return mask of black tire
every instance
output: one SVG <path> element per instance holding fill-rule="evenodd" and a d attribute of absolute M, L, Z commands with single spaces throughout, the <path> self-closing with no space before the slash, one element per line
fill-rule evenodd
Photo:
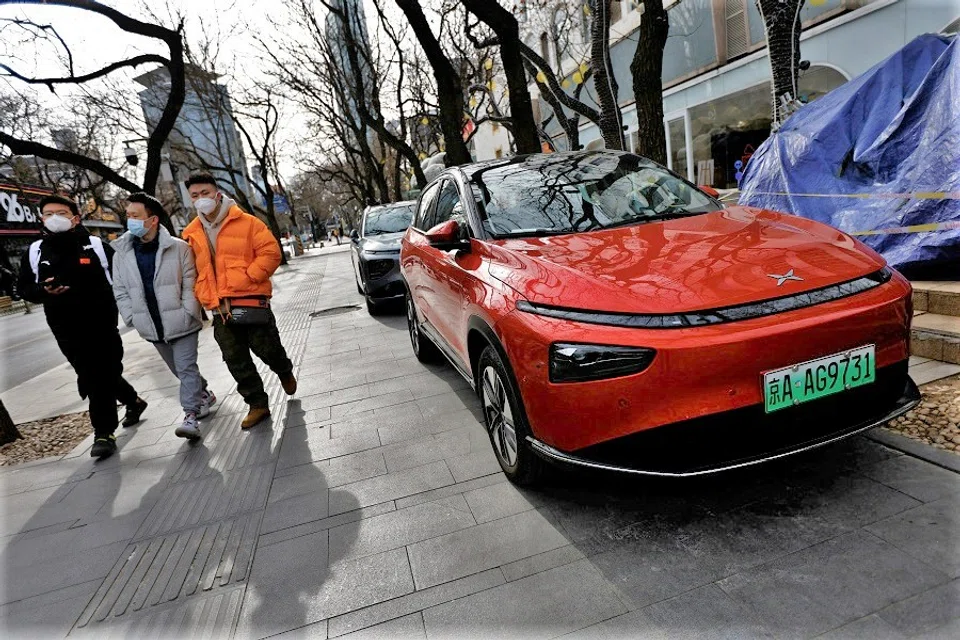
<path fill-rule="evenodd" d="M 513 378 L 497 350 L 492 346 L 487 346 L 481 354 L 477 368 L 477 384 L 485 423 L 495 455 L 504 473 L 512 483 L 523 486 L 536 483 L 543 471 L 543 462 L 532 450 L 526 440 L 531 431 L 527 423 L 521 399 Z"/>
<path fill-rule="evenodd" d="M 381 315 L 382 312 L 381 305 L 368 296 L 365 296 L 366 307 L 368 312 L 372 316 L 376 316 Z"/>
<path fill-rule="evenodd" d="M 422 363 L 429 364 L 438 362 L 442 355 L 439 350 L 430 339 L 425 336 L 420 329 L 418 315 L 411 294 L 407 290 L 405 301 L 408 329 L 408 333 L 410 337 L 413 350 L 418 360 Z"/>

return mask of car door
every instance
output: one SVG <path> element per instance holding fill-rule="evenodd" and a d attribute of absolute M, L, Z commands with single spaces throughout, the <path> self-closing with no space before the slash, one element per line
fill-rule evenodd
<path fill-rule="evenodd" d="M 431 311 L 428 319 L 443 340 L 459 355 L 464 354 L 466 337 L 463 328 L 463 283 L 464 271 L 458 262 L 460 251 L 456 250 L 444 251 L 428 245 L 424 248 L 426 262 L 430 264 L 429 274 L 433 282 L 429 289 L 425 288 L 426 306 Z M 462 198 L 457 182 L 450 177 L 441 182 L 435 213 L 431 222 L 433 227 L 451 220 L 458 220 L 466 232 L 468 227 Z"/>
<path fill-rule="evenodd" d="M 430 227 L 435 214 L 436 202 L 440 187 L 440 183 L 435 183 L 427 188 L 420 197 L 416 214 L 410 228 L 407 233 L 404 249 L 401 257 L 403 274 L 408 288 L 421 317 L 425 317 L 424 312 L 427 296 L 424 296 L 424 289 L 433 287 L 432 281 L 427 272 L 432 266 L 425 262 L 429 256 L 426 251 L 427 243 L 424 234 Z"/>

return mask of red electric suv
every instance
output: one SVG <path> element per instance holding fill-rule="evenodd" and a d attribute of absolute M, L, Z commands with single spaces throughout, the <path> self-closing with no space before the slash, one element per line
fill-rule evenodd
<path fill-rule="evenodd" d="M 917 404 L 920 394 L 907 373 L 911 288 L 879 255 L 848 235 L 814 221 L 781 213 L 723 204 L 661 166 L 633 154 L 605 150 L 516 157 L 448 169 L 423 190 L 412 226 L 403 238 L 401 257 L 410 337 L 416 356 L 424 362 L 442 355 L 477 389 L 494 450 L 507 477 L 520 484 L 535 480 L 544 459 L 602 469 L 667 476 L 695 475 L 753 464 L 830 443 L 883 423 Z"/>

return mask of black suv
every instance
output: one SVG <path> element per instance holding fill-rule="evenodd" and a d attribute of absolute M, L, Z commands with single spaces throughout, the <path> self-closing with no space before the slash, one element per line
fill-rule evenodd
<path fill-rule="evenodd" d="M 386 304 L 403 301 L 405 290 L 399 269 L 400 242 L 406 229 L 411 223 L 417 201 L 405 201 L 369 207 L 364 211 L 359 231 L 354 230 L 352 237 L 353 246 L 352 257 L 358 290 L 365 297 L 368 311 L 375 316 Z"/>

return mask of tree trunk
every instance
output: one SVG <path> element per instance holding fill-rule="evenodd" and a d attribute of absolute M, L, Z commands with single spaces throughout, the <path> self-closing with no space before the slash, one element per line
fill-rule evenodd
<path fill-rule="evenodd" d="M 789 94 L 792 100 L 798 98 L 797 88 L 798 72 L 800 57 L 800 41 L 801 27 L 800 12 L 806 0 L 756 0 L 756 4 L 763 18 L 767 41 L 772 83 L 772 128 L 774 132 L 787 117 L 780 104 L 781 97 Z"/>
<path fill-rule="evenodd" d="M 591 29 L 591 54 L 595 71 L 594 84 L 600 110 L 600 119 L 599 124 L 606 149 L 622 150 L 624 147 L 622 117 L 618 103 L 618 87 L 613 71 L 609 51 L 610 16 L 609 3 L 605 0 L 596 0 L 593 22 Z"/>
<path fill-rule="evenodd" d="M 439 101 L 439 123 L 444 140 L 447 166 L 467 164 L 472 160 L 462 135 L 464 107 L 464 93 L 460 76 L 444 53 L 442 47 L 433 33 L 418 0 L 394 0 L 406 16 L 432 68 L 436 82 Z"/>
<path fill-rule="evenodd" d="M 515 16 L 495 2 L 488 0 L 462 0 L 462 4 L 495 32 L 500 46 L 501 60 L 503 65 L 509 91 L 510 115 L 514 123 L 514 138 L 518 154 L 539 153 L 541 149 L 537 125 L 534 118 L 522 53 L 518 24 Z"/>
<path fill-rule="evenodd" d="M 265 212 L 266 222 L 268 227 L 279 245 L 281 252 L 281 265 L 287 264 L 288 260 L 281 241 L 281 235 L 279 225 L 276 216 L 272 190 L 269 181 L 269 175 L 267 171 L 261 171 L 261 178 L 263 181 L 266 192 Z"/>
<path fill-rule="evenodd" d="M 638 124 L 638 145 L 635 153 L 667 166 L 667 159 L 662 92 L 662 73 L 663 53 L 669 30 L 668 12 L 663 8 L 663 0 L 643 0 L 644 12 L 642 16 L 637 46 L 630 66 Z"/>
<path fill-rule="evenodd" d="M 18 439 L 22 439 L 22 436 L 13 422 L 1 399 L 0 401 L 0 445 L 8 444 Z"/>

